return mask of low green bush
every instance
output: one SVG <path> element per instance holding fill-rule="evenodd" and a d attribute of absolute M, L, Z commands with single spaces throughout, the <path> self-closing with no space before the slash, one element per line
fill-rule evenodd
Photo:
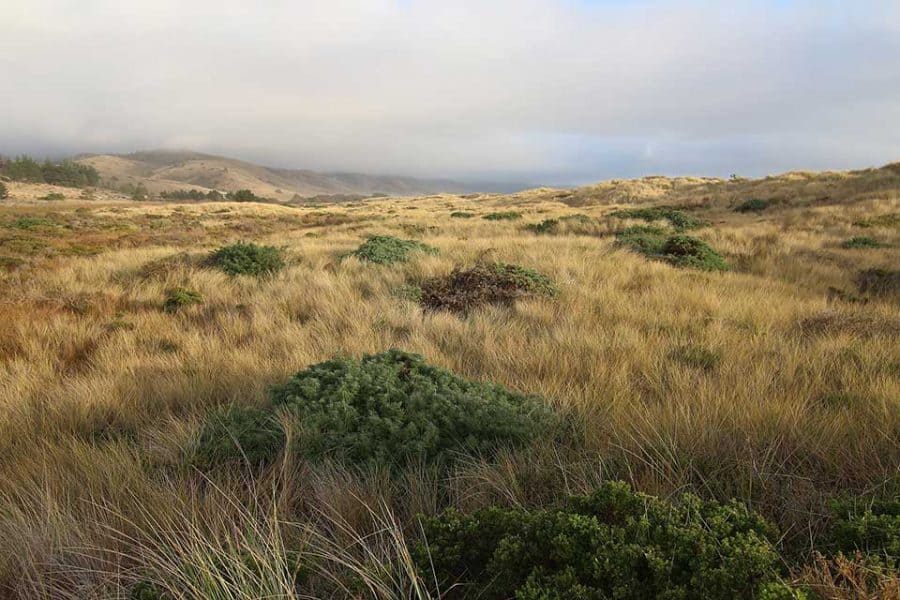
<path fill-rule="evenodd" d="M 643 226 L 639 225 L 626 228 L 616 234 L 617 243 L 628 247 L 636 252 L 650 256 L 661 254 L 668 236 L 667 232 L 661 228 L 653 226 Z"/>
<path fill-rule="evenodd" d="M 611 212 L 610 216 L 622 219 L 633 219 L 642 220 L 650 222 L 666 220 L 678 231 L 696 228 L 707 225 L 708 222 L 671 207 L 648 207 L 650 208 L 622 209 Z"/>
<path fill-rule="evenodd" d="M 427 364 L 421 356 L 396 350 L 357 359 L 341 358 L 310 366 L 273 390 L 270 405 L 264 409 L 234 408 L 209 420 L 201 434 L 196 454 L 201 465 L 245 459 L 254 464 L 270 462 L 281 453 L 286 438 L 283 423 L 290 427 L 293 451 L 307 459 L 332 458 L 350 463 L 376 463 L 398 468 L 415 461 L 446 466 L 463 454 L 490 455 L 500 448 L 521 446 L 551 434 L 562 423 L 541 400 L 511 391 L 499 385 L 468 381 L 444 369 Z"/>
<path fill-rule="evenodd" d="M 164 311 L 173 313 L 184 307 L 192 305 L 201 304 L 203 300 L 202 296 L 196 291 L 183 288 L 175 288 L 168 291 L 163 305 Z"/>
<path fill-rule="evenodd" d="M 502 305 L 509 305 L 519 298 L 534 296 L 555 297 L 559 292 L 557 286 L 548 276 L 523 266 L 500 263 L 481 263 L 467 269 L 455 269 L 448 275 L 431 278 L 421 283 L 420 301 L 425 308 L 432 310 L 447 310 L 461 314 L 465 314 L 476 308 L 487 304 Z"/>
<path fill-rule="evenodd" d="M 483 219 L 488 220 L 494 221 L 507 220 L 516 220 L 521 218 L 521 213 L 513 211 L 505 211 L 501 212 L 497 212 L 489 213 L 483 216 Z"/>
<path fill-rule="evenodd" d="M 450 213 L 450 218 L 473 218 L 475 215 L 475 213 L 464 211 L 455 211 Z"/>
<path fill-rule="evenodd" d="M 740 213 L 760 212 L 768 208 L 772 204 L 771 200 L 766 200 L 754 198 L 746 201 L 737 206 L 734 210 Z"/>
<path fill-rule="evenodd" d="M 830 507 L 835 517 L 830 530 L 828 546 L 832 552 L 840 552 L 850 556 L 859 551 L 871 560 L 879 561 L 892 568 L 900 569 L 900 494 L 888 499 L 841 499 L 832 501 Z"/>
<path fill-rule="evenodd" d="M 206 261 L 207 265 L 217 268 L 233 276 L 238 275 L 244 275 L 261 276 L 274 274 L 285 266 L 283 250 L 272 246 L 263 246 L 251 243 L 238 242 L 221 248 L 210 254 Z"/>
<path fill-rule="evenodd" d="M 664 259 L 676 266 L 709 271 L 723 271 L 729 268 L 723 257 L 703 240 L 684 235 L 676 235 L 669 238 L 662 248 L 661 253 Z"/>
<path fill-rule="evenodd" d="M 848 249 L 858 249 L 877 248 L 883 245 L 876 239 L 870 236 L 854 236 L 841 243 L 841 247 Z"/>
<path fill-rule="evenodd" d="M 539 234 L 559 234 L 563 233 L 582 234 L 596 233 L 597 221 L 586 215 L 580 214 L 562 216 L 558 218 L 549 218 L 537 223 L 533 223 L 525 225 L 525 229 Z"/>
<path fill-rule="evenodd" d="M 737 503 L 706 502 L 687 494 L 672 502 L 637 493 L 622 483 L 606 483 L 590 496 L 574 496 L 560 509 L 528 511 L 518 508 L 491 507 L 467 516 L 453 509 L 423 521 L 424 542 L 415 547 L 414 558 L 426 581 L 436 581 L 447 599 L 516 600 L 545 600 L 614 598 L 618 600 L 714 600 L 795 598 L 794 594 L 779 578 L 779 558 L 772 543 L 774 531 L 763 518 Z"/>
<path fill-rule="evenodd" d="M 23 216 L 18 218 L 11 222 L 8 226 L 12 228 L 27 230 L 54 226 L 54 222 L 49 219 L 42 217 Z"/>
<path fill-rule="evenodd" d="M 389 264 L 407 261 L 411 253 L 418 252 L 433 255 L 438 253 L 437 249 L 418 241 L 402 239 L 385 235 L 371 236 L 359 248 L 350 254 L 362 260 L 378 264 Z"/>

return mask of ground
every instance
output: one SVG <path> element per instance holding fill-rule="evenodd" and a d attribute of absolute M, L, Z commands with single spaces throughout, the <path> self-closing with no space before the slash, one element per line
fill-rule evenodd
<path fill-rule="evenodd" d="M 541 190 L 518 194 L 379 199 L 349 204 L 297 207 L 272 204 L 136 202 L 63 188 L 64 200 L 41 200 L 51 187 L 9 183 L 11 198 L 0 203 L 0 535 L 0 588 L 13 597 L 117 597 L 148 572 L 159 573 L 203 556 L 210 570 L 209 547 L 231 557 L 262 543 L 271 555 L 285 556 L 291 540 L 284 523 L 343 523 L 349 531 L 369 531 L 376 513 L 387 531 L 415 539 L 415 518 L 452 504 L 466 511 L 491 504 L 541 506 L 615 478 L 663 498 L 687 489 L 707 498 L 745 501 L 779 528 L 786 551 L 803 557 L 827 525 L 827 501 L 840 493 L 869 494 L 897 477 L 900 458 L 900 318 L 896 288 L 868 295 L 858 289 L 859 272 L 900 266 L 900 195 L 895 172 L 872 171 L 872 178 L 731 182 L 699 180 L 683 188 L 664 180 L 565 191 Z M 584 435 L 574 447 L 543 446 L 462 463 L 445 479 L 411 468 L 399 482 L 380 473 L 289 460 L 262 473 L 200 474 L 184 461 L 203 421 L 217 406 L 264 404 L 271 387 L 311 364 L 335 357 L 381 352 L 391 347 L 414 352 L 460 376 L 538 395 L 556 409 L 574 414 Z M 424 310 L 403 290 L 479 261 L 519 264 L 551 277 L 560 292 L 459 314 Z M 725 273 L 686 269 L 642 256 L 616 243 L 616 231 L 643 222 L 609 216 L 615 209 L 674 203 L 709 224 L 686 232 L 708 242 L 730 265 Z M 282 247 L 288 266 L 269 278 L 230 276 L 203 263 L 210 251 L 237 240 Z M 347 255 L 372 234 L 418 240 L 437 249 L 392 265 L 375 265 Z M 590 232 L 535 233 L 525 225 L 572 215 L 587 215 Z M 174 288 L 195 291 L 203 301 L 168 311 L 166 299 Z M 733 210 L 755 192 L 773 203 L 757 213 Z M 843 248 L 844 240 L 863 235 L 878 239 L 879 248 Z M 480 216 L 497 211 L 519 211 L 519 220 L 485 220 Z M 475 216 L 451 219 L 459 210 Z"/>

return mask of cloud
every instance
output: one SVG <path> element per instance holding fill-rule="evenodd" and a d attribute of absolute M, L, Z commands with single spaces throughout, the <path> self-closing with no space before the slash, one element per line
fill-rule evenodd
<path fill-rule="evenodd" d="M 759 173 L 775 170 L 877 164 L 900 158 L 900 9 L 892 1 L 713 1 L 511 0 L 355 0 L 191 1 L 32 0 L 17 4 L 0 24 L 0 66 L 6 90 L 0 94 L 0 151 L 118 151 L 162 147 L 185 147 L 229 154 L 280 166 L 441 176 L 510 177 L 556 182 L 660 172 Z"/>

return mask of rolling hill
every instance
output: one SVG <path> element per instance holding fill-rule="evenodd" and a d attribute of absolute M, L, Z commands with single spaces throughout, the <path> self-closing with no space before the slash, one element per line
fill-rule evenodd
<path fill-rule="evenodd" d="M 290 200 L 297 195 L 304 197 L 327 195 L 360 195 L 385 194 L 397 196 L 410 196 L 446 192 L 455 193 L 483 191 L 472 185 L 449 180 L 431 180 L 397 176 L 381 176 L 353 173 L 328 173 L 305 170 L 271 168 L 235 159 L 187 151 L 143 151 L 129 154 L 105 154 L 83 155 L 76 158 L 78 162 L 95 167 L 100 173 L 105 185 L 118 188 L 129 185 L 143 184 L 151 194 L 179 189 L 234 191 L 240 189 L 248 189 L 258 196 L 272 198 L 283 201 Z"/>

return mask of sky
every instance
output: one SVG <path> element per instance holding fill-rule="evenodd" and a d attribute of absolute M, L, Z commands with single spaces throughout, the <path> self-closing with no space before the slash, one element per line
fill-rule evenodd
<path fill-rule="evenodd" d="M 0 153 L 59 156 L 87 152 L 127 152 L 145 149 L 193 149 L 281 167 L 548 184 L 568 184 L 653 174 L 760 175 L 797 169 L 837 169 L 877 166 L 900 159 L 900 0 L 266 0 L 0 0 Z"/>

